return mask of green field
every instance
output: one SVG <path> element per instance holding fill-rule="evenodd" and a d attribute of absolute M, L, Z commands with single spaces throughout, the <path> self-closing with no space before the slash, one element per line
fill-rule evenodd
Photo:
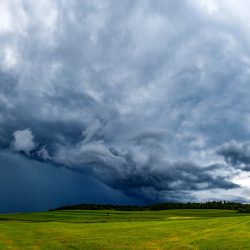
<path fill-rule="evenodd" d="M 107 249 L 211 249 L 250 249 L 250 216 L 227 210 L 177 210 L 155 211 L 135 211 L 131 212 L 117 211 L 90 211 L 78 210 L 76 211 L 62 211 L 0 215 L 0 249 Z"/>

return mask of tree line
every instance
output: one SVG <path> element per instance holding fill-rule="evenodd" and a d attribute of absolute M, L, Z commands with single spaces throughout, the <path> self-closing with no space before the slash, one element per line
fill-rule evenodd
<path fill-rule="evenodd" d="M 80 204 L 64 206 L 57 208 L 48 210 L 50 211 L 69 210 L 107 210 L 130 211 L 156 211 L 160 210 L 179 209 L 219 209 L 232 210 L 236 210 L 241 213 L 250 213 L 250 204 L 245 204 L 233 202 L 223 201 L 207 201 L 209 202 L 199 203 L 192 202 L 184 203 L 176 203 L 174 202 L 160 203 L 149 205 L 139 206 L 141 205 L 125 205 L 103 204 Z"/>

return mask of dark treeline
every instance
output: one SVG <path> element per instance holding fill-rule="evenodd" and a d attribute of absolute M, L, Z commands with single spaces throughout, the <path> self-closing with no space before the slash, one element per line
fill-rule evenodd
<path fill-rule="evenodd" d="M 250 213 L 250 204 L 245 204 L 232 202 L 222 201 L 211 201 L 213 202 L 197 203 L 175 203 L 171 202 L 167 203 L 161 203 L 150 205 L 145 206 L 129 205 L 123 205 L 101 204 L 81 204 L 65 206 L 54 209 L 48 210 L 50 211 L 67 210 L 108 210 L 131 211 L 155 211 L 159 210 L 180 209 L 217 209 L 234 210 L 238 210 L 238 212 L 246 213 Z"/>

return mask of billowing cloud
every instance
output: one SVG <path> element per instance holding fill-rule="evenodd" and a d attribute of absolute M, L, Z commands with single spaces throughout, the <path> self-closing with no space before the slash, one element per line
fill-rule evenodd
<path fill-rule="evenodd" d="M 231 141 L 231 142 L 223 144 L 217 149 L 217 153 L 223 157 L 227 163 L 237 168 L 244 169 L 242 170 L 250 171 L 250 143 L 249 141 L 240 143 L 238 143 L 235 141 Z"/>
<path fill-rule="evenodd" d="M 113 0 L 81 1 L 56 1 L 44 0 L 38 2 L 13 0 L 0 2 L 0 8 L 4 14 L 0 18 L 0 149 L 25 153 L 27 157 L 87 174 L 100 180 L 104 183 L 129 195 L 154 200 L 161 200 L 208 199 L 222 198 L 231 190 L 230 199 L 247 199 L 247 187 L 243 187 L 234 180 L 248 171 L 248 148 L 247 144 L 250 134 L 250 92 L 249 88 L 250 64 L 248 15 L 250 7 L 246 0 L 233 1 L 205 0 L 165 1 L 161 0 L 117 1 Z"/>
<path fill-rule="evenodd" d="M 24 129 L 26 130 L 18 130 L 13 133 L 13 136 L 14 138 L 11 144 L 11 148 L 15 151 L 19 152 L 23 152 L 28 155 L 29 155 L 31 151 L 35 148 L 34 137 L 32 133 L 29 129 Z"/>
<path fill-rule="evenodd" d="M 108 185 L 116 189 L 121 190 L 127 194 L 134 196 L 143 197 L 150 200 L 169 200 L 178 199 L 172 195 L 178 196 L 183 193 L 183 197 L 189 192 L 200 190 L 219 189 L 231 189 L 239 186 L 229 181 L 227 176 L 222 176 L 215 171 L 224 171 L 226 167 L 224 164 L 217 164 L 205 166 L 200 166 L 190 161 L 180 161 L 170 162 L 164 159 L 163 155 L 159 156 L 159 149 L 155 151 L 144 152 L 149 150 L 149 146 L 144 144 L 145 149 L 138 146 L 130 149 L 130 151 L 122 153 L 107 147 L 103 142 L 97 142 L 85 144 L 81 142 L 77 147 L 71 148 L 61 148 L 51 160 L 75 170 L 85 172 L 89 170 L 97 178 Z"/>

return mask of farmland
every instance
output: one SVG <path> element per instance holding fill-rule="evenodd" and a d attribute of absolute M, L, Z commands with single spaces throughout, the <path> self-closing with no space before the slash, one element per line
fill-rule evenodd
<path fill-rule="evenodd" d="M 0 215 L 0 249 L 117 249 L 223 249 L 250 249 L 250 216 L 247 214 L 243 214 L 230 210 L 183 209 L 179 210 L 149 211 L 124 211 L 100 210 L 96 211 L 90 210 L 58 211 L 30 213 L 6 214 Z"/>

